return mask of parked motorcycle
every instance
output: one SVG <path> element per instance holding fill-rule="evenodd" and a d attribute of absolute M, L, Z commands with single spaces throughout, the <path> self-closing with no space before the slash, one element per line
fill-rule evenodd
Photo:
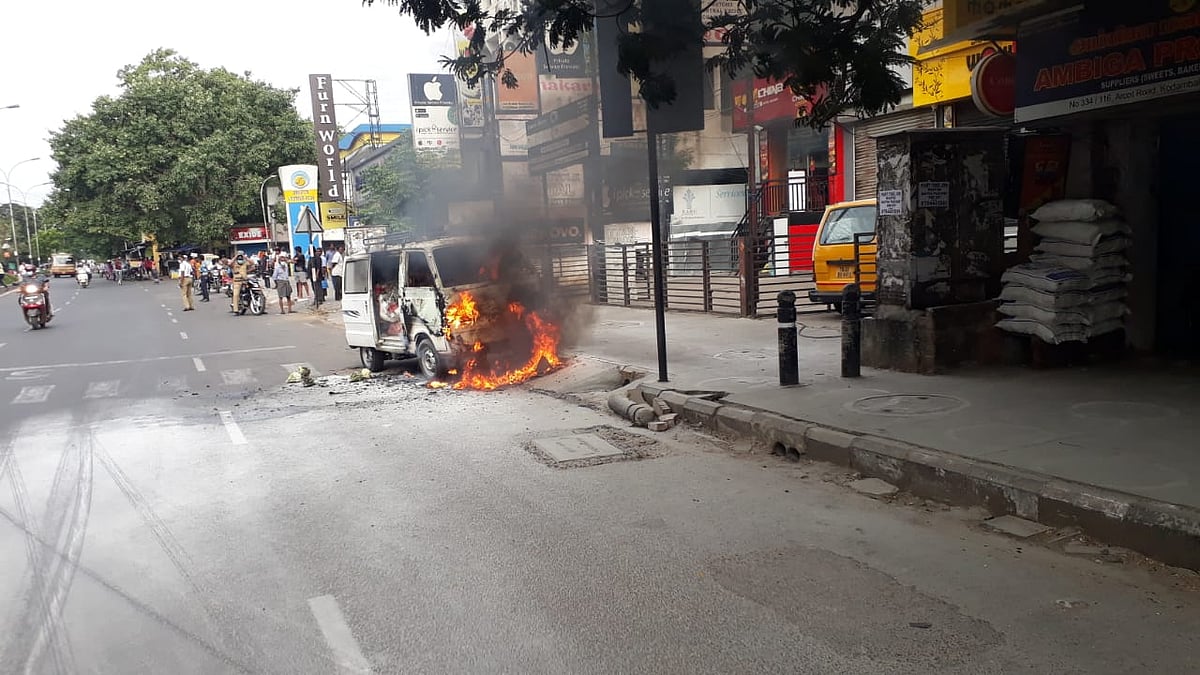
<path fill-rule="evenodd" d="M 257 277 L 252 276 L 241 283 L 241 295 L 239 313 L 244 315 L 248 309 L 253 315 L 263 315 L 266 311 L 266 301 L 261 282 Z M 228 293 L 229 297 L 233 296 L 232 285 Z M 233 309 L 232 300 L 229 307 Z"/>
<path fill-rule="evenodd" d="M 49 302 L 48 289 L 48 282 L 35 279 L 22 280 L 18 302 L 21 308 L 25 319 L 32 329 L 42 329 L 52 318 L 52 309 Z"/>

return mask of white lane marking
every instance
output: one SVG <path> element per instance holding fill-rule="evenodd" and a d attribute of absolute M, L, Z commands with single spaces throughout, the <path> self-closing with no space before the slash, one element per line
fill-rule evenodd
<path fill-rule="evenodd" d="M 296 349 L 296 346 L 279 346 L 273 347 L 252 348 L 192 354 L 150 357 L 135 359 L 126 359 L 90 362 L 61 363 L 41 365 L 4 367 L 0 367 L 0 373 L 4 373 L 44 368 L 51 369 L 90 367 L 120 365 L 138 363 L 145 363 L 194 358 L 194 357 L 221 356 Z M 26 332 L 30 331 L 27 327 Z"/>
<path fill-rule="evenodd" d="M 170 393 L 176 393 L 184 390 L 187 385 L 187 379 L 183 376 L 174 376 L 165 378 L 160 384 L 158 388 L 161 392 Z"/>
<path fill-rule="evenodd" d="M 324 595 L 308 599 L 310 608 L 325 639 L 333 654 L 333 659 L 342 672 L 355 673 L 371 673 L 370 662 L 365 658 L 346 621 L 335 599 L 330 595 Z"/>
<path fill-rule="evenodd" d="M 180 336 L 182 340 L 187 340 L 188 336 L 186 332 L 185 332 L 180 331 Z"/>
<path fill-rule="evenodd" d="M 167 315 L 172 318 L 173 314 L 171 311 L 167 311 Z"/>
<path fill-rule="evenodd" d="M 3 348 L 8 343 L 0 343 L 0 348 Z"/>
<path fill-rule="evenodd" d="M 232 444 L 237 445 L 247 444 L 245 437 L 234 419 L 231 411 L 219 411 L 220 418 L 226 430 Z"/>
<path fill-rule="evenodd" d="M 120 384 L 120 380 L 109 380 L 89 383 L 84 395 L 85 399 L 113 397 L 117 396 Z"/>
<path fill-rule="evenodd" d="M 193 357 L 192 360 L 195 368 L 197 372 L 205 372 L 206 367 L 202 360 L 198 357 Z"/>
<path fill-rule="evenodd" d="M 177 324 L 178 322 L 178 320 L 174 318 L 171 318 L 171 322 Z"/>
<path fill-rule="evenodd" d="M 13 399 L 12 404 L 32 404 L 45 402 L 56 385 L 37 385 L 23 387 L 15 398 Z"/>
<path fill-rule="evenodd" d="M 221 377 L 225 385 L 243 385 L 252 384 L 255 380 L 251 369 L 233 369 L 221 371 Z"/>
<path fill-rule="evenodd" d="M 311 377 L 318 377 L 322 374 L 310 364 L 306 362 L 301 362 L 297 363 L 290 363 L 280 364 L 281 367 L 290 373 L 296 371 L 302 367 L 306 367 L 309 369 Z"/>
<path fill-rule="evenodd" d="M 165 309 L 168 307 L 164 304 L 160 304 L 160 307 Z"/>

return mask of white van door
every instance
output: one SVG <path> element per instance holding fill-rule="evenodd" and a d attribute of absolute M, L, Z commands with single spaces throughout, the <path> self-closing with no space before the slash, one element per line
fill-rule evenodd
<path fill-rule="evenodd" d="M 371 276 L 370 272 L 371 266 L 369 258 L 346 259 L 343 277 L 343 289 L 342 314 L 346 339 L 350 347 L 376 347 L 376 325 L 371 306 Z"/>
<path fill-rule="evenodd" d="M 403 272 L 405 276 L 404 298 L 413 311 L 414 316 L 410 318 L 414 334 L 422 327 L 430 334 L 436 334 L 441 330 L 442 315 L 437 303 L 438 293 L 434 276 L 425 253 L 420 251 L 408 251 Z"/>

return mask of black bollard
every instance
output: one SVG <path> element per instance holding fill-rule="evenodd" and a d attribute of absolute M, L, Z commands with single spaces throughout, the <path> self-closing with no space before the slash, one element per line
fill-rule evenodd
<path fill-rule="evenodd" d="M 778 305 L 777 315 L 778 329 L 779 380 L 781 386 L 795 385 L 799 383 L 796 315 L 795 301 L 796 303 L 796 294 L 788 289 L 779 293 L 777 297 Z"/>
<path fill-rule="evenodd" d="M 859 288 L 856 284 L 850 284 L 844 287 L 842 294 L 842 337 L 841 344 L 842 350 L 841 377 L 859 377 L 861 373 L 861 298 Z"/>

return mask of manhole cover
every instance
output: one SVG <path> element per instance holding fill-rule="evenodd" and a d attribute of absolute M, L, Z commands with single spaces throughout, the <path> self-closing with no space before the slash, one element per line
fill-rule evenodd
<path fill-rule="evenodd" d="M 846 406 L 855 412 L 891 416 L 913 416 L 952 412 L 967 406 L 967 401 L 956 397 L 936 394 L 887 394 L 860 398 L 850 403 Z"/>
<path fill-rule="evenodd" d="M 1075 404 L 1071 408 L 1072 413 L 1076 416 L 1085 418 L 1124 421 L 1161 419 L 1179 416 L 1179 411 L 1172 407 L 1149 403 L 1126 401 L 1093 401 Z"/>
<path fill-rule="evenodd" d="M 636 328 L 644 325 L 644 322 L 636 321 L 626 321 L 611 320 L 607 321 L 604 321 L 599 324 L 601 327 L 608 328 Z"/>
<path fill-rule="evenodd" d="M 713 355 L 713 358 L 725 360 L 759 360 L 772 358 L 778 355 L 774 353 L 761 350 L 738 349 L 724 351 Z"/>
<path fill-rule="evenodd" d="M 534 445 L 554 463 L 558 463 L 603 458 L 624 455 L 623 451 L 595 434 L 587 433 L 533 440 Z"/>

